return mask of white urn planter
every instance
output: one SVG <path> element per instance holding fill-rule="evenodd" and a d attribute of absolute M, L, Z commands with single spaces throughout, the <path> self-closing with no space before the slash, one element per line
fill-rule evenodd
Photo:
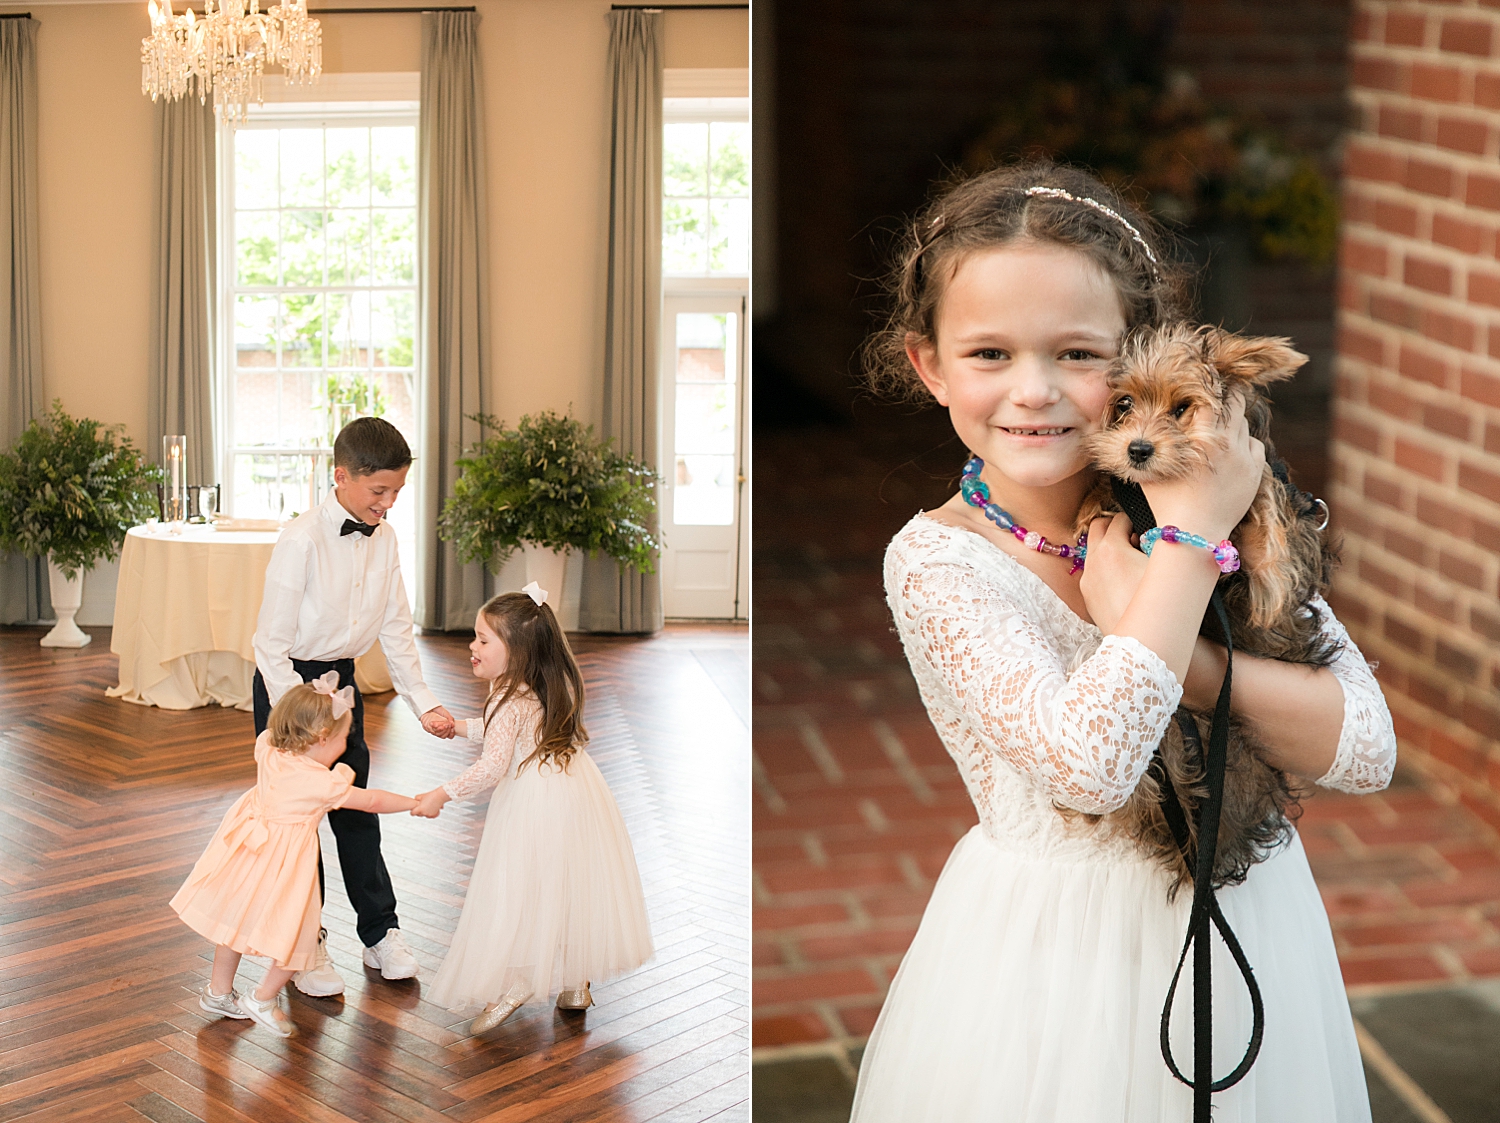
<path fill-rule="evenodd" d="M 529 543 L 522 543 L 522 550 L 525 561 L 527 582 L 534 581 L 549 594 L 548 601 L 556 612 L 560 613 L 568 558 L 570 551 L 549 549 Z"/>
<path fill-rule="evenodd" d="M 48 561 L 50 596 L 57 623 L 50 632 L 39 641 L 42 647 L 80 648 L 90 643 L 93 638 L 77 626 L 74 619 L 82 604 L 84 571 L 80 569 L 73 578 L 69 579 L 49 555 Z"/>

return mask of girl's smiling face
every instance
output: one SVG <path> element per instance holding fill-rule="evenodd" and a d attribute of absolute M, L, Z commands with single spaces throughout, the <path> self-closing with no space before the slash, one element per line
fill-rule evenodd
<path fill-rule="evenodd" d="M 508 664 L 508 651 L 506 646 L 487 621 L 481 611 L 476 617 L 474 640 L 470 643 L 471 665 L 475 676 L 488 681 L 498 678 L 504 673 Z"/>
<path fill-rule="evenodd" d="M 1072 478 L 1088 467 L 1082 439 L 1100 426 L 1108 397 L 1105 369 L 1116 354 L 1126 326 L 1120 298 L 1105 272 L 1082 251 L 1053 244 L 1028 242 L 979 251 L 963 259 L 945 288 L 937 311 L 935 341 L 912 341 L 907 352 L 920 377 L 939 403 L 948 408 L 957 435 L 986 462 L 984 477 L 1004 493 L 1015 488 L 1045 488 Z"/>

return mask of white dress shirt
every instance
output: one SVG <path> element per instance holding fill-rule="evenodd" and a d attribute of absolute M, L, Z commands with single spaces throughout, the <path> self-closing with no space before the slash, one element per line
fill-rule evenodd
<path fill-rule="evenodd" d="M 253 643 L 256 660 L 273 706 L 287 690 L 303 681 L 292 665 L 291 659 L 330 661 L 361 656 L 380 640 L 395 688 L 418 716 L 441 704 L 425 683 L 413 637 L 413 623 L 400 570 L 395 530 L 383 520 L 371 535 L 339 533 L 345 520 L 351 518 L 331 488 L 321 505 L 300 515 L 282 530 L 267 568 L 263 596 Z"/>

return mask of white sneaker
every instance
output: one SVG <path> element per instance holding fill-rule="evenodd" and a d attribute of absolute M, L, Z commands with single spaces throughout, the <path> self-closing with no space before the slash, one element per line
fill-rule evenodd
<path fill-rule="evenodd" d="M 263 1003 L 255 999 L 252 991 L 238 997 L 237 1006 L 244 1016 L 253 1020 L 280 1037 L 290 1037 L 294 1031 L 294 1026 L 287 1014 L 280 1007 L 279 996 L 274 996 Z"/>
<path fill-rule="evenodd" d="M 418 974 L 418 964 L 399 929 L 393 928 L 388 930 L 384 938 L 374 946 L 364 948 L 363 962 L 366 967 L 379 969 L 383 978 L 387 980 L 396 980 L 412 978 Z"/>
<path fill-rule="evenodd" d="M 345 982 L 333 964 L 326 947 L 326 930 L 320 930 L 313 966 L 292 976 L 292 983 L 304 994 L 316 997 L 326 997 L 341 994 L 345 989 Z"/>

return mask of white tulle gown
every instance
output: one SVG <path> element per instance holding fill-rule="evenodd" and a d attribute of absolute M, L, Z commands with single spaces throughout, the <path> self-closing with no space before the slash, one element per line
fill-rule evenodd
<path fill-rule="evenodd" d="M 1159 1047 L 1160 1010 L 1184 936 L 1191 892 L 1167 905 L 1165 876 L 1129 843 L 1057 807 L 1099 814 L 1119 807 L 1140 780 L 1182 690 L 1162 660 L 1135 639 L 1102 636 L 1072 612 L 1040 578 L 982 536 L 918 515 L 897 535 L 887 552 L 885 578 L 889 602 L 931 721 L 962 772 L 980 820 L 949 857 L 863 1056 L 853 1115 L 855 1123 L 1003 1121 L 1007 1123 L 1174 1123 L 1191 1119 L 1191 1091 L 1167 1072 Z M 1358 1049 L 1328 921 L 1299 840 L 1295 840 L 1218 897 L 1255 970 L 1265 1001 L 1265 1040 L 1257 1063 L 1241 1083 L 1213 1097 L 1216 1123 L 1369 1123 L 1370 1112 Z M 1369 668 L 1350 642 L 1332 667 L 1346 694 L 1344 722 L 1335 764 L 1319 783 L 1353 793 L 1378 790 L 1388 784 L 1396 753 L 1390 716 Z M 1217 1079 L 1238 1062 L 1250 1030 L 1249 1004 L 1237 971 L 1216 937 L 1213 998 Z M 1191 1073 L 1191 967 L 1180 986 L 1173 1025 L 1178 1066 Z M 1345 631 L 1320 603 L 1325 633 L 1347 642 Z"/>
<path fill-rule="evenodd" d="M 425 997 L 463 1013 L 487 1005 L 518 988 L 542 1000 L 556 991 L 604 981 L 637 968 L 654 953 L 640 876 L 627 828 L 606 781 L 585 749 L 576 751 L 565 770 L 554 765 L 522 764 L 534 749 L 541 707 L 530 693 L 520 693 L 492 718 L 487 733 L 480 718 L 467 721 L 468 739 L 483 742 L 482 755 L 465 773 L 443 785 L 452 799 L 465 799 L 495 786 L 461 916 L 448 953 Z"/>

